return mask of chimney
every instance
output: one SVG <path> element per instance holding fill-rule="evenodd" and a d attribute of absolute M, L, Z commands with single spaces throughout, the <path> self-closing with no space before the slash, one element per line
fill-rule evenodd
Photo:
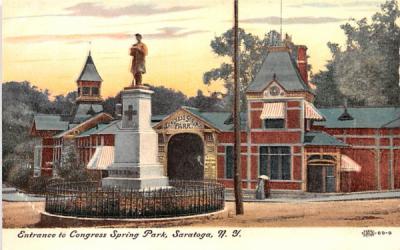
<path fill-rule="evenodd" d="M 297 64 L 299 71 L 300 74 L 303 80 L 307 85 L 308 83 L 308 69 L 307 71 L 308 66 L 307 59 L 307 47 L 304 45 L 299 45 L 297 49 Z"/>

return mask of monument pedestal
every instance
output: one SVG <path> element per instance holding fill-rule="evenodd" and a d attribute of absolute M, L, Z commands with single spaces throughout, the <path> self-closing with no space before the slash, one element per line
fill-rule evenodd
<path fill-rule="evenodd" d="M 122 95 L 123 109 L 122 120 L 118 125 L 117 131 L 115 135 L 115 154 L 114 163 L 108 169 L 109 176 L 102 180 L 102 187 L 107 188 L 134 189 L 168 187 L 168 178 L 163 175 L 163 170 L 162 166 L 158 161 L 158 136 L 151 126 L 151 95 L 153 91 L 143 88 L 130 88 L 123 90 Z"/>

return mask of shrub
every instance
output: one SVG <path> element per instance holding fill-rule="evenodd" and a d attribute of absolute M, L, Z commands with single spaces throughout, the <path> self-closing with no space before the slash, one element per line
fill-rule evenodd
<path fill-rule="evenodd" d="M 75 145 L 67 142 L 64 146 L 64 149 L 62 155 L 61 164 L 55 167 L 56 175 L 68 181 L 86 181 L 91 180 L 90 176 L 84 165 L 78 161 L 77 157 L 77 153 Z"/>
<path fill-rule="evenodd" d="M 8 182 L 16 187 L 24 189 L 28 189 L 29 178 L 31 177 L 33 173 L 33 168 L 28 165 L 16 165 L 11 168 L 11 169 L 8 175 Z"/>

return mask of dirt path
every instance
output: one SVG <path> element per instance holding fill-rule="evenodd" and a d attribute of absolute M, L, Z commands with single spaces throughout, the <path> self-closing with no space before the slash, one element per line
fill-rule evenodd
<path fill-rule="evenodd" d="M 3 201 L 3 227 L 6 228 L 30 227 L 34 227 L 34 225 L 40 221 L 40 212 L 44 210 L 44 202 L 9 202 Z"/>
<path fill-rule="evenodd" d="M 239 216 L 229 216 L 232 217 L 221 221 L 210 221 L 207 223 L 190 226 L 203 227 L 215 226 L 238 227 L 314 227 L 335 226 L 333 227 L 354 226 L 360 227 L 369 226 L 400 226 L 400 199 L 392 199 L 390 200 L 356 201 L 334 202 L 293 203 L 244 203 L 245 215 Z M 234 203 L 227 203 L 230 213 L 234 214 Z"/>
<path fill-rule="evenodd" d="M 241 216 L 234 216 L 221 220 L 213 220 L 199 224 L 190 225 L 190 227 L 278 227 L 290 227 L 357 226 L 361 227 L 370 226 L 400 226 L 400 199 L 388 199 L 386 200 L 360 201 L 332 202 L 294 203 L 245 203 L 245 215 Z M 44 202 L 3 202 L 3 227 L 7 228 L 22 227 L 34 227 L 40 220 L 40 213 L 44 208 Z M 230 214 L 234 214 L 234 205 L 231 201 L 226 204 L 230 211 Z"/>

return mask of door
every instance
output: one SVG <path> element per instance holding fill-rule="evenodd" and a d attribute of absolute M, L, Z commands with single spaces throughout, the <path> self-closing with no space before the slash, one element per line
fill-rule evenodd
<path fill-rule="evenodd" d="M 307 191 L 310 192 L 336 192 L 336 184 L 335 167 L 331 165 L 308 165 L 307 170 Z"/>
<path fill-rule="evenodd" d="M 319 166 L 308 166 L 307 175 L 307 191 L 310 192 L 323 192 L 323 167 Z"/>
<path fill-rule="evenodd" d="M 335 192 L 336 190 L 336 180 L 335 176 L 334 167 L 332 166 L 327 166 L 325 167 L 326 175 L 326 188 L 325 192 Z"/>

